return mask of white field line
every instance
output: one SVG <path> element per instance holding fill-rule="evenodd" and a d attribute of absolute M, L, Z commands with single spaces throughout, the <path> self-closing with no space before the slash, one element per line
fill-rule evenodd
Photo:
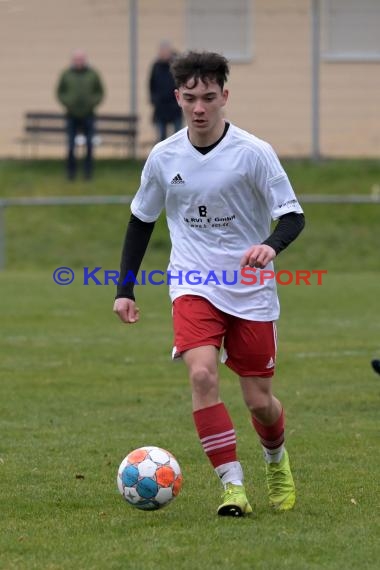
<path fill-rule="evenodd" d="M 317 358 L 321 359 L 326 358 L 336 358 L 344 356 L 360 356 L 360 355 L 364 356 L 373 355 L 377 351 L 369 351 L 367 348 L 362 350 L 338 350 L 334 351 L 314 352 L 299 352 L 295 353 L 295 356 L 300 359 L 305 358 Z M 377 352 L 380 354 L 380 346 Z"/>

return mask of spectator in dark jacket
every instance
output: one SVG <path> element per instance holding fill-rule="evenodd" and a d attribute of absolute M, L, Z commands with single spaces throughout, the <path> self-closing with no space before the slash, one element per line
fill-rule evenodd
<path fill-rule="evenodd" d="M 171 126 L 174 133 L 182 128 L 182 112 L 177 102 L 174 94 L 175 84 L 170 70 L 170 66 L 175 54 L 169 42 L 164 41 L 160 44 L 157 60 L 153 63 L 150 74 L 149 82 L 150 100 L 154 108 L 153 117 L 153 122 L 157 129 L 158 140 L 161 141 L 168 137 L 168 127 Z"/>
<path fill-rule="evenodd" d="M 68 141 L 67 174 L 70 181 L 75 178 L 77 168 L 75 154 L 75 141 L 78 133 L 83 133 L 86 141 L 87 151 L 84 163 L 84 174 L 87 179 L 92 178 L 93 168 L 93 140 L 95 132 L 95 108 L 102 102 L 104 95 L 104 89 L 100 76 L 95 69 L 89 66 L 86 55 L 83 51 L 77 50 L 73 55 L 70 68 L 64 71 L 60 77 L 57 89 L 57 98 L 67 111 L 67 133 Z"/>

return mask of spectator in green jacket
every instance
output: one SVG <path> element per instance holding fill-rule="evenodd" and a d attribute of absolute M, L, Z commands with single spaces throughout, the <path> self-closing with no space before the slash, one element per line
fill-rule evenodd
<path fill-rule="evenodd" d="M 84 165 L 84 174 L 86 179 L 91 179 L 93 172 L 93 140 L 95 132 L 95 108 L 102 102 L 104 95 L 104 90 L 101 78 L 98 72 L 89 65 L 86 54 L 81 50 L 76 50 L 72 57 L 71 66 L 61 74 L 57 88 L 57 97 L 66 110 L 67 118 L 67 142 L 68 146 L 67 161 L 67 176 L 71 181 L 76 177 L 77 163 L 75 155 L 75 143 L 78 133 L 85 137 L 87 149 Z"/>

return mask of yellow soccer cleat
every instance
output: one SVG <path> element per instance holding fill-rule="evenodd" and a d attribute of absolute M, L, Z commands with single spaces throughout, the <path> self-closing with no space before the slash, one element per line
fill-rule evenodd
<path fill-rule="evenodd" d="M 227 483 L 226 488 L 222 495 L 222 504 L 218 507 L 217 514 L 221 516 L 226 516 L 241 517 L 252 513 L 252 509 L 248 501 L 244 487 L 239 485 L 235 485 L 231 483 Z"/>
<path fill-rule="evenodd" d="M 290 467 L 288 452 L 285 450 L 281 460 L 279 463 L 266 463 L 266 475 L 270 506 L 277 511 L 286 511 L 291 509 L 294 507 L 296 496 L 294 483 Z"/>

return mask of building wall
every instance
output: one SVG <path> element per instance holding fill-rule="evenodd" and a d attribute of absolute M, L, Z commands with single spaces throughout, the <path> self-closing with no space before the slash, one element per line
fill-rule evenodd
<path fill-rule="evenodd" d="M 229 111 L 231 119 L 243 127 L 270 142 L 281 155 L 299 156 L 310 154 L 310 73 L 309 2 L 304 0 L 256 0 L 254 4 L 253 17 L 253 48 L 254 56 L 251 64 L 235 64 L 232 69 L 230 86 L 231 90 L 231 101 Z"/>
<path fill-rule="evenodd" d="M 321 66 L 321 146 L 323 155 L 341 157 L 351 156 L 362 157 L 380 157 L 380 62 L 323 62 Z"/>
<path fill-rule="evenodd" d="M 20 145 L 14 141 L 22 136 L 22 114 L 28 110 L 59 110 L 54 93 L 60 71 L 68 65 L 71 53 L 76 48 L 85 48 L 92 63 L 102 74 L 108 92 L 101 111 L 127 113 L 130 109 L 129 26 L 129 0 L 4 0 L 0 4 L 0 74 L 2 78 L 2 93 L 0 109 L 0 156 L 21 156 Z M 311 149 L 311 105 L 310 0 L 252 0 L 250 22 L 253 32 L 253 57 L 248 63 L 232 63 L 229 83 L 230 97 L 226 110 L 227 119 L 269 141 L 282 156 L 309 156 Z M 321 154 L 328 156 L 378 156 L 380 151 L 380 107 L 378 100 L 380 81 L 379 62 L 336 63 L 321 60 Z M 138 113 L 140 117 L 140 153 L 146 153 L 154 139 L 147 85 L 148 73 L 159 42 L 168 38 L 179 51 L 187 49 L 186 16 L 186 0 L 138 0 Z M 63 149 L 43 148 L 43 154 L 62 154 Z"/>
<path fill-rule="evenodd" d="M 74 49 L 81 48 L 86 50 L 92 63 L 102 74 L 107 91 L 106 100 L 101 110 L 112 112 L 127 112 L 129 108 L 128 70 L 128 3 L 124 0 L 10 0 L 0 3 L 0 75 L 2 79 L 0 115 L 0 156 L 20 156 L 20 145 L 13 141 L 22 136 L 22 125 L 23 113 L 28 110 L 61 110 L 55 98 L 55 89 L 60 72 L 69 65 L 70 56 Z M 62 153 L 62 149 L 49 148 L 43 149 L 44 153 Z"/>

